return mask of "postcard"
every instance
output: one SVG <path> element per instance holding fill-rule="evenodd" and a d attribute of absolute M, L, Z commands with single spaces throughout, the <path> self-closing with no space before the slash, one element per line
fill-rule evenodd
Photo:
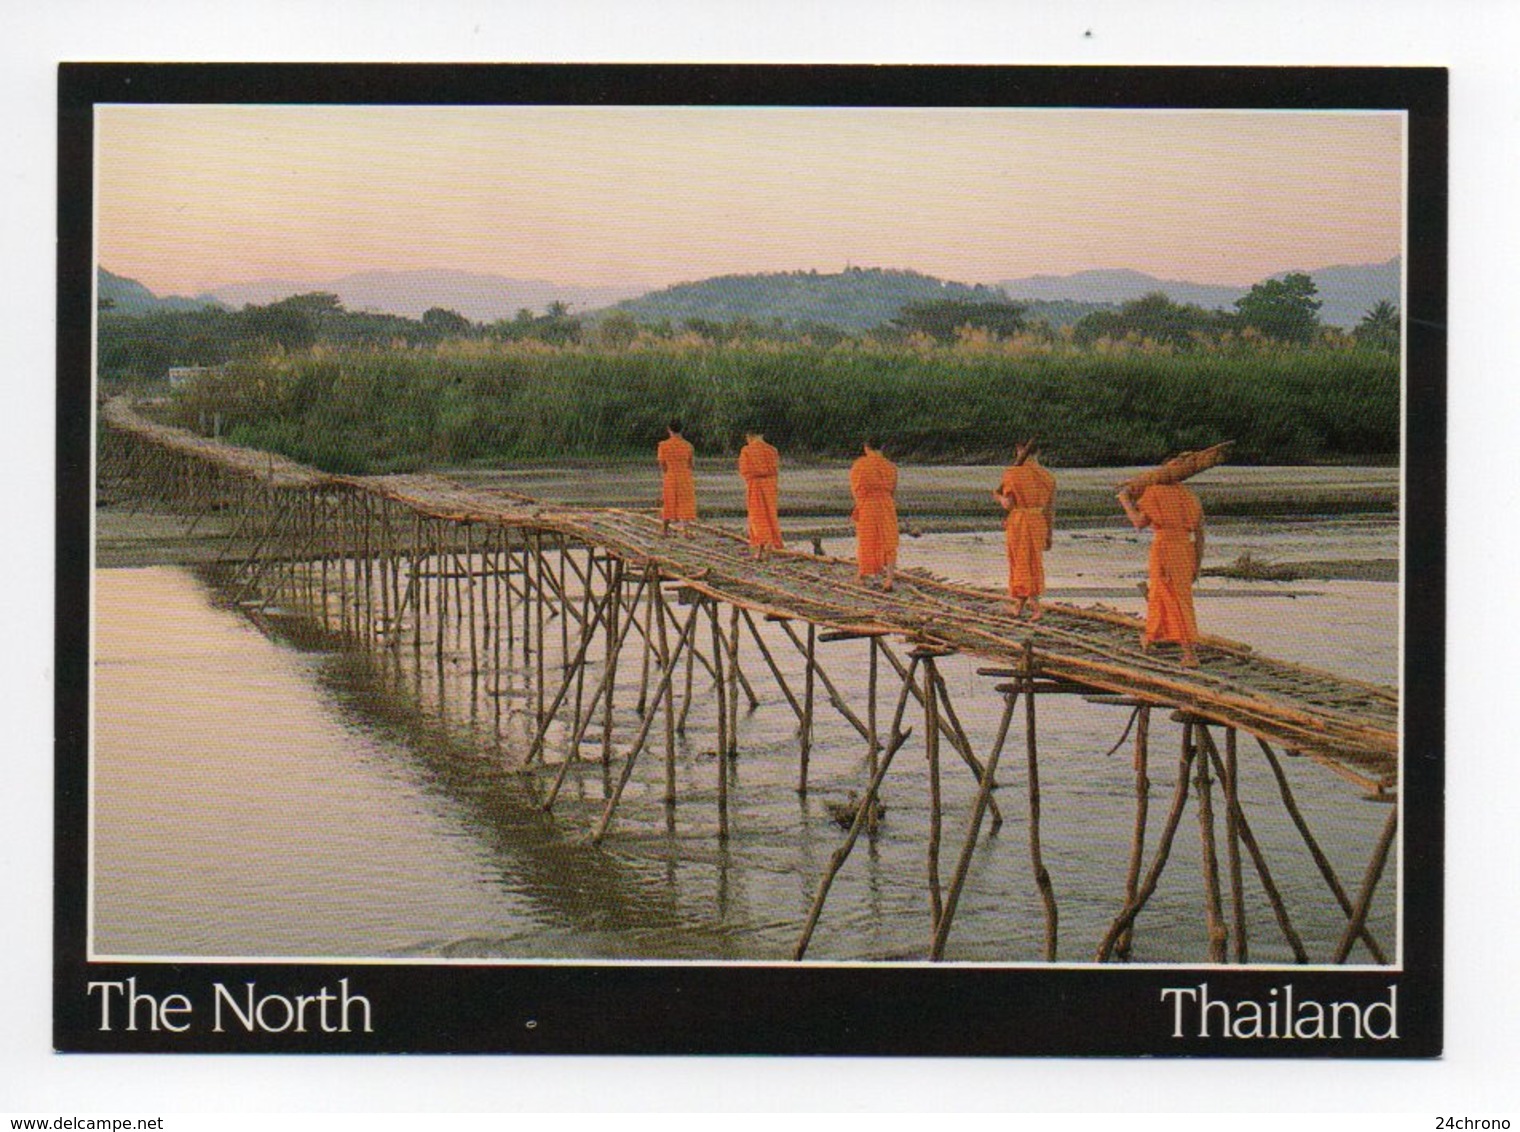
<path fill-rule="evenodd" d="M 669 1054 L 1414 1058 L 1441 1053 L 1447 73 L 1433 68 L 76 64 L 60 68 L 55 1046 L 79 1052 Z"/>

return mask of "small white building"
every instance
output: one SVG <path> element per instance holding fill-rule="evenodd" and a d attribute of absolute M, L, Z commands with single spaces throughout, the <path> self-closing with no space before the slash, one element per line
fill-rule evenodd
<path fill-rule="evenodd" d="M 195 366 L 171 366 L 167 372 L 167 378 L 171 389 L 179 389 L 200 375 L 221 372 L 221 367 Z"/>

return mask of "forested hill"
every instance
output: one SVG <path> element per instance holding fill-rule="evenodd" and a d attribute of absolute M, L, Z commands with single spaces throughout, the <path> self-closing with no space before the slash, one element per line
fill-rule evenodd
<path fill-rule="evenodd" d="M 986 303 L 1007 301 L 1000 288 L 951 282 L 907 270 L 848 268 L 834 275 L 812 271 L 724 276 L 677 285 L 617 304 L 607 310 L 623 311 L 645 326 L 665 322 L 678 329 L 694 321 L 727 324 L 746 318 L 761 329 L 779 325 L 793 331 L 805 331 L 811 327 L 828 327 L 851 333 L 862 333 L 892 321 L 906 305 L 942 300 L 954 300 Z M 1104 305 L 1066 302 L 1024 304 L 1031 319 L 1044 318 L 1053 325 L 1068 324 Z"/>
<path fill-rule="evenodd" d="M 114 274 L 101 267 L 97 273 L 99 299 L 103 308 L 125 314 L 142 314 L 161 311 L 184 310 L 195 310 L 220 305 L 209 299 L 193 299 L 175 296 L 159 297 L 138 281 Z"/>

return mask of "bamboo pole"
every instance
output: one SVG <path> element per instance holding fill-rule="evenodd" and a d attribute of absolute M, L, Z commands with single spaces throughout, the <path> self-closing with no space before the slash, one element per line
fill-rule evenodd
<path fill-rule="evenodd" d="M 1150 707 L 1143 704 L 1136 708 L 1136 725 L 1133 765 L 1135 773 L 1136 815 L 1132 836 L 1130 856 L 1126 879 L 1126 907 L 1135 902 L 1148 819 L 1148 801 L 1150 786 L 1148 775 L 1148 747 Z M 1132 946 L 1133 926 L 1132 921 L 1121 932 L 1116 945 L 1117 955 L 1122 961 L 1129 958 Z"/>
<path fill-rule="evenodd" d="M 802 707 L 780 670 L 770 650 L 761 636 L 750 612 L 742 607 L 738 607 L 743 619 L 749 628 L 751 637 L 757 646 L 762 657 L 776 681 L 789 705 L 800 723 L 803 715 Z"/>
<path fill-rule="evenodd" d="M 929 830 L 927 848 L 927 875 L 930 898 L 930 929 L 931 939 L 937 936 L 943 912 L 943 899 L 940 882 L 939 863 L 942 817 L 939 748 L 939 697 L 936 690 L 936 667 L 931 655 L 923 658 L 922 664 L 929 693 L 923 698 L 925 726 L 925 755 L 928 765 L 929 793 Z"/>
<path fill-rule="evenodd" d="M 1340 880 L 1303 817 L 1276 755 L 1266 741 L 1258 737 L 1258 741 L 1276 778 L 1285 807 L 1342 910 L 1350 919 L 1354 914 L 1354 908 Z M 1378 964 L 1387 965 L 1388 959 L 1376 940 L 1364 926 L 1360 937 Z"/>
<path fill-rule="evenodd" d="M 955 711 L 943 674 L 936 670 L 935 679 L 942 702 L 941 730 L 950 741 L 952 747 L 972 772 L 979 784 L 984 776 L 984 768 L 972 749 L 970 741 Z M 996 832 L 1003 825 L 1003 816 L 995 797 L 989 796 L 989 807 L 992 819 L 992 831 Z M 997 789 L 995 781 L 992 788 Z"/>
<path fill-rule="evenodd" d="M 1182 749 L 1171 808 L 1151 865 L 1137 894 L 1118 915 L 1098 947 L 1095 957 L 1096 962 L 1107 962 L 1120 934 L 1131 924 L 1154 892 L 1167 860 L 1189 793 L 1189 779 L 1194 752 L 1190 743 L 1184 742 Z"/>
<path fill-rule="evenodd" d="M 1222 965 L 1227 960 L 1227 932 L 1223 919 L 1219 870 L 1214 833 L 1214 820 L 1208 758 L 1197 760 L 1197 775 L 1195 782 L 1199 800 L 1198 812 L 1210 962 Z M 1184 733 L 1189 736 L 1195 727 L 1201 732 L 1207 733 L 1206 724 L 1184 723 Z"/>
<path fill-rule="evenodd" d="M 674 659 L 670 653 L 667 631 L 667 612 L 661 576 L 657 568 L 651 563 L 648 568 L 650 588 L 658 622 L 658 658 L 662 674 L 673 669 Z M 673 692 L 664 697 L 665 767 L 665 794 L 663 800 L 668 809 L 674 807 L 677 801 L 676 777 L 675 722 L 673 696 Z M 657 703 L 647 713 L 646 718 L 651 718 L 660 711 Z"/>
<path fill-rule="evenodd" d="M 690 646 L 700 610 L 698 605 L 693 610 L 677 642 L 675 653 L 671 658 L 671 663 L 662 672 L 660 683 L 655 693 L 654 708 L 645 718 L 626 758 L 622 772 L 606 804 L 602 817 L 592 838 L 593 843 L 599 845 L 604 838 L 614 813 L 629 780 L 637 757 L 640 752 L 661 702 L 671 692 L 673 677 L 681 652 Z"/>
<path fill-rule="evenodd" d="M 1237 818 L 1241 839 L 1251 857 L 1280 929 L 1294 954 L 1296 963 L 1308 963 L 1308 956 L 1301 939 L 1292 924 L 1288 911 L 1250 826 L 1243 812 L 1237 812 Z M 1210 734 L 1205 729 L 1201 736 L 1208 755 L 1213 761 L 1217 769 L 1222 768 L 1223 762 Z"/>
<path fill-rule="evenodd" d="M 1004 693 L 1005 705 L 994 744 L 988 758 L 987 773 L 983 776 L 969 820 L 966 836 L 945 899 L 944 908 L 931 944 L 930 959 L 936 961 L 942 960 L 952 921 L 980 833 L 981 823 L 985 815 L 993 786 L 993 777 L 1006 742 L 1018 696 L 1018 692 Z"/>
<path fill-rule="evenodd" d="M 692 647 L 685 652 L 685 668 L 684 691 L 681 711 L 678 718 L 676 728 L 681 735 L 685 735 L 686 723 L 693 697 L 694 659 L 696 652 L 694 641 Z"/>
<path fill-rule="evenodd" d="M 713 659 L 716 667 L 715 680 L 717 699 L 717 757 L 716 762 L 718 774 L 717 801 L 719 820 L 719 838 L 726 838 L 728 831 L 727 762 L 726 755 L 728 743 L 727 729 L 728 725 L 727 688 L 725 684 L 723 668 L 723 651 L 719 621 L 719 606 L 714 598 L 706 603 L 710 614 L 713 645 Z"/>
<path fill-rule="evenodd" d="M 604 679 L 602 755 L 603 765 L 610 765 L 614 719 L 614 700 L 617 670 L 623 638 L 633 621 L 631 616 L 620 634 L 619 623 L 623 612 L 621 603 L 623 572 L 623 561 L 618 559 L 609 565 L 608 588 L 611 600 L 607 607 L 604 658 Z"/>
<path fill-rule="evenodd" d="M 797 792 L 803 795 L 807 793 L 809 763 L 812 739 L 814 704 L 814 675 L 817 670 L 814 658 L 817 631 L 811 620 L 808 624 L 806 648 L 804 654 L 806 663 L 804 684 L 803 713 L 800 730 L 799 774 Z M 792 635 L 790 627 L 782 623 L 788 634 Z"/>
<path fill-rule="evenodd" d="M 845 840 L 834 852 L 816 893 L 801 935 L 794 948 L 793 959 L 798 962 L 803 959 L 834 879 L 846 860 L 867 823 L 867 816 L 876 806 L 880 786 L 895 755 L 911 734 L 911 729 L 904 733 L 900 728 L 908 697 L 908 686 L 914 676 L 918 662 L 916 658 L 911 661 L 902 691 L 899 695 L 891 729 L 891 736 L 878 767 L 859 805 Z"/>
<path fill-rule="evenodd" d="M 1355 941 L 1362 932 L 1385 865 L 1394 841 L 1398 826 L 1399 808 L 1395 805 L 1390 811 L 1373 856 L 1364 875 L 1362 887 L 1351 919 L 1337 947 L 1332 962 L 1338 965 L 1345 962 Z"/>
<path fill-rule="evenodd" d="M 831 703 L 851 724 L 863 739 L 868 737 L 868 731 L 865 725 L 849 707 L 843 697 L 817 661 L 813 649 L 803 643 L 787 621 L 781 619 L 778 623 L 798 650 L 807 660 L 807 672 L 816 674 L 817 680 L 822 684 Z M 816 625 L 809 620 L 810 640 L 814 639 L 816 632 Z"/>
<path fill-rule="evenodd" d="M 545 602 L 544 577 L 546 570 L 542 547 L 543 533 L 536 531 L 533 538 L 535 565 L 534 572 L 535 580 L 534 611 L 535 663 L 535 692 L 538 723 L 541 730 L 545 724 Z"/>
<path fill-rule="evenodd" d="M 730 679 L 728 693 L 729 720 L 728 725 L 728 749 L 724 754 L 729 758 L 736 758 L 738 753 L 737 733 L 738 729 L 738 698 L 740 670 L 739 657 L 738 606 L 730 605 L 730 623 L 728 669 Z"/>
<path fill-rule="evenodd" d="M 1041 799 L 1039 786 L 1033 652 L 1030 643 L 1026 640 L 1023 657 L 1026 730 L 1026 753 L 1029 807 L 1029 845 L 1033 872 L 1041 896 L 1045 917 L 1045 959 L 1050 962 L 1056 961 L 1058 942 L 1058 911 L 1050 876 L 1043 863 L 1040 836 Z"/>
<path fill-rule="evenodd" d="M 879 745 L 877 732 L 878 692 L 878 646 L 876 637 L 871 635 L 868 639 L 869 658 L 868 663 L 867 754 L 867 763 L 868 777 L 874 777 L 878 759 Z"/>
<path fill-rule="evenodd" d="M 617 656 L 628 631 L 626 622 L 619 632 L 613 633 L 609 622 L 607 634 L 615 639 L 611 662 L 604 670 L 586 713 L 578 724 L 545 805 L 544 810 L 552 808 L 572 763 L 576 761 L 585 732 L 589 726 L 595 707 L 605 693 L 609 695 L 612 685 L 615 681 Z M 610 611 L 602 616 L 609 619 L 614 615 L 610 610 L 617 597 L 615 588 L 609 587 L 602 599 L 603 606 Z M 584 639 L 588 641 L 592 638 L 589 633 Z M 604 759 L 603 766 L 610 765 Z"/>
<path fill-rule="evenodd" d="M 1247 963 L 1249 952 L 1240 849 L 1239 818 L 1241 812 L 1239 786 L 1239 770 L 1236 729 L 1232 727 L 1226 730 L 1225 772 L 1227 859 L 1232 899 L 1233 939 L 1233 959 L 1238 964 Z"/>
<path fill-rule="evenodd" d="M 643 632 L 644 644 L 642 655 L 640 685 L 636 705 L 636 713 L 641 719 L 646 713 L 648 705 L 647 699 L 652 660 L 655 649 L 654 634 L 654 623 L 657 585 L 649 587 L 646 601 L 645 628 Z M 652 566 L 646 563 L 646 583 Z"/>
<path fill-rule="evenodd" d="M 583 669 L 588 652 L 595 635 L 594 631 L 607 615 L 607 607 L 612 598 L 612 593 L 609 589 L 595 606 L 594 619 L 583 634 L 567 675 L 548 710 L 545 719 L 540 723 L 525 760 L 525 764 L 530 763 L 540 756 L 549 725 L 558 713 L 566 698 L 570 687 Z M 577 714 L 575 724 L 577 736 L 582 732 L 581 717 Z"/>

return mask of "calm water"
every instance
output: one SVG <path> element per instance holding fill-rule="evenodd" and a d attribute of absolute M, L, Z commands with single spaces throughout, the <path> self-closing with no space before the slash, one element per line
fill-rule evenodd
<path fill-rule="evenodd" d="M 203 578 L 175 567 L 96 572 L 92 947 L 101 956 L 786 960 L 830 856 L 844 835 L 827 808 L 864 784 L 864 742 L 821 698 L 807 796 L 798 796 L 796 720 L 752 648 L 744 665 L 762 705 L 740 717 L 740 757 L 729 769 L 730 838 L 717 839 L 715 700 L 700 669 L 686 738 L 678 748 L 679 807 L 664 808 L 662 740 L 642 755 L 604 845 L 588 842 L 617 770 L 591 760 L 601 736 L 592 734 L 551 815 L 539 808 L 554 771 L 518 774 L 533 692 L 521 664 L 469 679 L 467 637 L 439 665 L 429 651 L 350 652 L 297 619 L 250 620 Z M 1130 713 L 1059 696 L 1039 702 L 1043 851 L 1059 902 L 1062 961 L 1087 961 L 1121 904 L 1135 805 L 1129 743 L 1113 754 Z M 834 885 L 808 954 L 811 960 L 921 959 L 927 943 L 928 782 L 920 713 L 908 715 L 916 730 L 886 779 L 886 821 L 875 840 L 862 839 Z M 1265 652 L 1385 684 L 1396 680 L 1399 587 L 1380 582 L 1247 583 L 1208 579 L 1199 588 L 1205 630 L 1248 642 Z M 946 955 L 954 961 L 1023 962 L 1041 958 L 1045 923 L 1029 866 L 1021 710 L 999 774 L 1003 826 L 975 854 Z M 1243 807 L 1313 956 L 1326 959 L 1345 922 L 1285 816 L 1267 766 L 1242 743 Z M 1313 523 L 1218 523 L 1211 529 L 1210 562 L 1228 561 L 1244 550 L 1272 560 L 1396 558 L 1398 529 L 1391 521 L 1347 519 Z M 1190 804 L 1159 889 L 1138 923 L 1133 958 L 1145 962 L 1197 961 L 1206 955 L 1198 822 Z M 1053 598 L 1138 611 L 1145 544 L 1113 527 L 1060 532 L 1048 564 Z M 1286 764 L 1306 817 L 1347 887 L 1354 892 L 1387 812 L 1304 759 Z M 1003 571 L 999 533 L 904 540 L 903 565 L 997 586 Z M 950 659 L 942 669 L 974 747 L 985 758 L 1002 704 L 970 662 Z M 952 750 L 942 748 L 946 814 L 941 872 L 947 883 L 962 843 L 975 782 Z M 1173 790 L 1181 728 L 1157 715 L 1152 724 L 1150 857 Z M 846 641 L 823 646 L 822 663 L 863 716 L 865 645 Z M 1251 957 L 1276 962 L 1290 957 L 1248 864 Z M 1395 864 L 1391 861 L 1369 924 L 1388 951 L 1396 947 Z M 624 663 L 614 733 L 622 745 L 633 736 L 639 665 Z M 801 688 L 801 660 L 773 625 L 763 629 L 795 688 Z M 883 679 L 883 728 L 897 688 Z M 558 663 L 558 627 L 549 630 L 549 662 Z"/>

